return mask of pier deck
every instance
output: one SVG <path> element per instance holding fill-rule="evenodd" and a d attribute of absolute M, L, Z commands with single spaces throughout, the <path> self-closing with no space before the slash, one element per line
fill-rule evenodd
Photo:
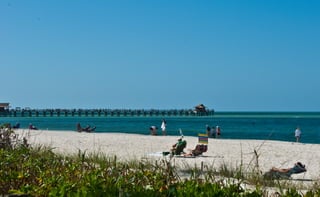
<path fill-rule="evenodd" d="M 129 116 L 127 117 L 134 116 L 214 116 L 214 110 L 208 110 L 205 112 L 198 112 L 192 109 L 173 109 L 169 110 L 147 109 L 149 110 L 141 109 L 84 109 L 17 109 L 11 109 L 0 113 L 0 116 L 5 117 L 57 117 L 64 116 L 62 117 L 73 116 L 93 116 L 91 117 L 100 116 Z"/>

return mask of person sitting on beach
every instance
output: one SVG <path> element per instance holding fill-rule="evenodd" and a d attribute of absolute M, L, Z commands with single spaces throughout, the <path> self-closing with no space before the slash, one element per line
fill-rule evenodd
<path fill-rule="evenodd" d="M 182 137 L 178 139 L 178 142 L 173 145 L 172 144 L 171 153 L 173 155 L 181 155 L 182 152 L 183 154 L 183 151 L 187 144 L 186 140 L 182 140 Z"/>
<path fill-rule="evenodd" d="M 96 127 L 91 127 L 90 125 L 86 125 L 88 126 L 82 130 L 88 132 L 92 132 L 95 131 Z"/>
<path fill-rule="evenodd" d="M 17 124 L 12 127 L 14 129 L 19 129 L 20 127 L 20 123 L 16 123 Z"/>
<path fill-rule="evenodd" d="M 80 132 L 84 131 L 85 132 L 91 132 L 95 131 L 96 127 L 91 128 L 90 124 L 89 126 L 88 124 L 87 127 L 83 128 L 81 127 L 80 123 L 77 123 L 76 128 L 77 126 L 77 131 Z"/>
<path fill-rule="evenodd" d="M 151 135 L 157 135 L 157 129 L 159 129 L 155 126 L 150 126 L 149 130 L 150 130 Z"/>
<path fill-rule="evenodd" d="M 30 123 L 29 125 L 29 129 L 32 130 L 37 130 L 39 129 Z"/>

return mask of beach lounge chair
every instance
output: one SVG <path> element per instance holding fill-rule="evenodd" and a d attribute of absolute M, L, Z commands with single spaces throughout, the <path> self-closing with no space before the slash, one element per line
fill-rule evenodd
<path fill-rule="evenodd" d="M 185 152 L 183 152 L 183 151 L 187 144 L 186 140 L 183 140 L 182 137 L 181 137 L 176 144 L 174 144 L 171 150 L 171 155 L 180 155 Z"/>
<path fill-rule="evenodd" d="M 290 179 L 291 177 L 291 175 L 296 174 L 302 173 L 307 171 L 305 167 L 306 166 L 301 163 L 302 162 L 298 162 L 294 164 L 294 167 L 286 169 L 273 168 L 269 171 L 264 174 L 264 178 L 267 179 Z"/>
<path fill-rule="evenodd" d="M 186 157 L 194 157 L 199 156 L 206 152 L 207 152 L 208 148 L 208 135 L 206 134 L 198 134 L 198 143 L 194 149 L 189 153 L 184 155 Z"/>
<path fill-rule="evenodd" d="M 208 146 L 208 135 L 206 134 L 198 134 L 198 143 L 195 148 L 196 149 L 192 150 L 192 155 L 195 156 L 199 156 L 206 152 L 207 152 Z"/>

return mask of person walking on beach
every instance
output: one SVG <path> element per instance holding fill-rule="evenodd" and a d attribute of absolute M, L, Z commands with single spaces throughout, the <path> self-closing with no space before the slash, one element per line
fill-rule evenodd
<path fill-rule="evenodd" d="M 301 131 L 300 127 L 297 127 L 295 131 L 295 134 L 296 142 L 299 142 L 301 137 Z"/>
<path fill-rule="evenodd" d="M 161 130 L 162 128 L 162 135 L 166 135 L 166 120 L 164 119 L 162 119 Z"/>

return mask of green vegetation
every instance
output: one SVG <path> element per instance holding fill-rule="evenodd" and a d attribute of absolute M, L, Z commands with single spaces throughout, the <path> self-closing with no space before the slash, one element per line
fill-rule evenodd
<path fill-rule="evenodd" d="M 265 180 L 257 173 L 253 170 L 252 175 L 246 175 L 241 168 L 237 169 L 229 169 L 226 164 L 217 170 L 212 169 L 208 166 L 188 168 L 182 171 L 172 166 L 171 160 L 151 161 L 145 160 L 124 162 L 118 161 L 116 157 L 107 157 L 97 154 L 88 154 L 80 151 L 77 155 L 67 156 L 54 153 L 50 147 L 30 147 L 25 139 L 19 139 L 11 129 L 2 126 L 0 132 L 0 195 L 7 195 L 12 193 L 19 194 L 25 194 L 28 196 L 144 196 L 205 196 L 266 196 L 270 195 L 265 185 L 278 185 L 279 196 L 302 196 L 301 192 L 294 188 L 287 187 L 285 190 L 279 182 L 275 182 L 271 180 Z M 320 189 L 317 188 L 303 193 L 306 196 L 320 196 Z M 253 185 L 252 189 L 244 188 L 245 184 Z"/>

